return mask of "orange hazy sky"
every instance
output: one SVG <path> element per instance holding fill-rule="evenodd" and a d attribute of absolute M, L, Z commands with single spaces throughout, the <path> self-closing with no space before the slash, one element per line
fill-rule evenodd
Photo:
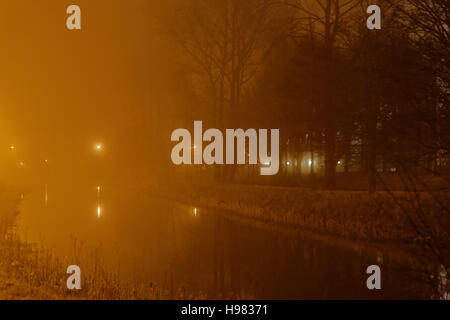
<path fill-rule="evenodd" d="M 166 61 L 165 55 L 161 54 L 162 44 L 158 37 L 158 27 L 155 23 L 154 15 L 155 1 L 137 0 L 122 1 L 98 0 L 57 1 L 53 0 L 7 0 L 0 3 L 0 37 L 2 45 L 0 52 L 0 121 L 1 131 L 0 144 L 5 147 L 15 143 L 25 153 L 36 155 L 68 150 L 73 146 L 90 143 L 96 140 L 109 138 L 141 117 L 142 108 L 157 103 L 159 89 L 154 89 L 161 85 Z M 80 5 L 82 12 L 82 31 L 69 31 L 66 27 L 66 8 L 71 4 Z"/>

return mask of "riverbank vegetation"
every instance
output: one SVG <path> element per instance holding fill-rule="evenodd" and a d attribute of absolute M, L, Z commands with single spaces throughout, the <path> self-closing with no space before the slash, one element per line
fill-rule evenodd
<path fill-rule="evenodd" d="M 437 205 L 436 198 L 443 204 L 448 202 L 448 192 L 443 192 L 432 197 L 426 193 L 420 194 L 418 200 L 413 200 L 407 192 L 380 192 L 371 194 L 363 191 L 337 191 L 268 186 L 215 184 L 195 183 L 177 181 L 173 184 L 165 182 L 160 184 L 156 187 L 150 189 L 150 193 L 180 201 L 201 207 L 222 210 L 274 225 L 296 227 L 315 232 L 324 233 L 357 240 L 390 241 L 406 241 L 419 240 L 407 222 L 409 216 L 414 214 L 416 205 L 420 204 L 427 213 L 430 222 L 429 229 L 435 231 L 438 236 L 442 231 L 440 226 L 448 222 L 448 217 L 440 211 L 441 207 Z"/>

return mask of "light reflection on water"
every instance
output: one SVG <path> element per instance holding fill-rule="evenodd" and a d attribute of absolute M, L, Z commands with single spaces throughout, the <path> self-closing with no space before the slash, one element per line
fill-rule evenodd
<path fill-rule="evenodd" d="M 312 298 L 418 298 L 425 291 L 417 284 L 413 283 L 404 275 L 396 272 L 391 260 L 380 251 L 372 256 L 304 238 L 284 236 L 245 224 L 237 224 L 221 217 L 226 213 L 202 211 L 201 219 L 197 219 L 201 208 L 174 204 L 144 196 L 132 189 L 95 186 L 71 190 L 67 188 L 51 189 L 52 202 L 45 201 L 44 210 L 32 193 L 23 203 L 21 225 L 27 232 L 29 240 L 37 242 L 43 241 L 59 255 L 70 255 L 73 250 L 71 236 L 93 247 L 100 247 L 106 263 L 117 270 L 124 281 L 140 281 L 144 283 L 156 283 L 168 288 L 184 288 L 189 291 L 200 292 L 211 298 L 307 299 Z M 383 290 L 369 292 L 366 287 L 366 267 L 373 264 L 381 265 Z M 96 205 L 97 213 L 93 219 L 92 204 Z M 101 217 L 102 224 L 94 223 Z M 48 195 L 47 185 L 45 187 L 46 200 Z M 106 207 L 108 215 L 102 215 Z"/>
<path fill-rule="evenodd" d="M 45 184 L 44 189 L 45 190 L 44 193 L 44 206 L 47 207 L 48 205 L 48 184 Z"/>
<path fill-rule="evenodd" d="M 100 219 L 101 213 L 101 197 L 100 193 L 101 187 L 99 186 L 97 186 L 97 215 Z"/>

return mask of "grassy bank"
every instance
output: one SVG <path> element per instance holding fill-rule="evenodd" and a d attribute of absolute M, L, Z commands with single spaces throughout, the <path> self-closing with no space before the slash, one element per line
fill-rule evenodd
<path fill-rule="evenodd" d="M 9 238 L 0 242 L 1 257 L 0 268 L 0 299 L 144 299 L 155 299 L 162 298 L 165 293 L 155 287 L 146 286 L 137 284 L 129 285 L 120 282 L 117 274 L 104 268 L 103 264 L 94 257 L 87 257 L 80 266 L 82 271 L 81 290 L 67 290 L 66 282 L 69 275 L 65 272 L 70 263 L 64 259 L 56 257 L 49 251 L 42 248 L 38 249 L 32 245 L 26 244 L 15 238 Z"/>
<path fill-rule="evenodd" d="M 239 185 L 206 184 L 193 182 L 178 182 L 164 182 L 154 184 L 149 190 L 150 194 L 200 207 L 223 211 L 231 215 L 273 226 L 296 228 L 306 231 L 336 236 L 353 240 L 386 241 L 394 242 L 421 241 L 422 237 L 435 236 L 441 239 L 448 239 L 448 230 L 443 227 L 449 225 L 449 217 L 445 213 L 440 203 L 444 202 L 448 205 L 448 194 L 434 194 L 422 193 L 418 196 L 403 192 L 390 193 L 384 192 L 370 193 L 357 191 L 332 191 L 297 188 Z M 418 233 L 415 227 L 426 227 L 423 233 Z"/>

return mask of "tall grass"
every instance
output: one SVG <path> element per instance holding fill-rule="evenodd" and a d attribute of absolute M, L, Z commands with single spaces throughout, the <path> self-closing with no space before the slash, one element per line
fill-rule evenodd
<path fill-rule="evenodd" d="M 148 193 L 172 200 L 217 210 L 272 225 L 294 227 L 304 230 L 358 240 L 391 241 L 411 241 L 418 240 L 416 233 L 411 230 L 404 211 L 414 211 L 415 204 L 406 192 L 396 192 L 396 201 L 386 192 L 369 193 L 360 191 L 333 191 L 283 187 L 263 186 L 207 184 L 197 183 L 178 183 L 162 183 L 149 188 Z M 422 194 L 421 204 L 429 216 L 437 216 L 442 213 L 435 201 L 427 194 Z M 435 232 L 442 232 L 442 225 L 433 225 Z M 442 194 L 442 199 L 448 201 L 448 194 Z"/>

